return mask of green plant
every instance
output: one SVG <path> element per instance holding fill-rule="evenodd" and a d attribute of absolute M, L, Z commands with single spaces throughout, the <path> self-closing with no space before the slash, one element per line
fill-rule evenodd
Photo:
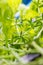
<path fill-rule="evenodd" d="M 0 34 L 0 60 L 2 60 L 2 59 L 14 61 L 18 59 L 21 63 L 21 61 L 19 59 L 20 57 L 26 54 L 31 53 L 37 53 L 37 52 L 43 55 L 43 48 L 42 50 L 43 46 L 43 3 L 42 5 L 43 1 L 41 0 L 39 0 L 35 1 L 37 0 L 32 0 L 31 5 L 30 3 L 30 8 L 25 9 L 27 8 L 21 8 L 21 9 L 17 6 L 19 6 L 19 0 L 18 1 L 16 5 L 15 4 L 15 8 L 13 8 L 15 2 L 16 3 L 15 1 L 13 4 L 13 0 L 12 0 L 10 4 L 9 2 L 10 0 L 7 2 L 8 1 L 4 2 L 4 0 L 0 0 L 0 31 L 1 29 Z M 15 15 L 19 10 L 20 14 L 19 18 L 15 18 Z M 17 9 L 18 7 L 19 9 L 20 10 Z"/>

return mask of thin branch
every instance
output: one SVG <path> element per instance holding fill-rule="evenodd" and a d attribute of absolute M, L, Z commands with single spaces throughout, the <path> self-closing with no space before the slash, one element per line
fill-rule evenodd
<path fill-rule="evenodd" d="M 43 55 L 43 49 L 34 41 L 33 40 L 32 45 L 41 55 Z"/>
<path fill-rule="evenodd" d="M 40 37 L 41 34 L 43 30 L 43 26 L 42 28 L 39 32 L 37 36 L 34 37 L 34 40 Z"/>

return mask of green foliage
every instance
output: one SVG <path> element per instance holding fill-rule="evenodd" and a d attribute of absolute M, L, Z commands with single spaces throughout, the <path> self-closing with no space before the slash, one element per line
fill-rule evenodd
<path fill-rule="evenodd" d="M 21 8 L 20 10 L 18 4 L 17 7 L 19 8 L 13 9 L 13 7 L 12 7 L 14 3 L 13 3 L 11 7 L 11 4 L 13 2 L 12 0 L 10 4 L 8 1 L 7 3 L 7 0 L 6 1 L 5 3 L 4 0 L 1 1 L 1 0 L 0 1 L 0 60 L 2 60 L 2 59 L 14 61 L 18 59 L 21 63 L 21 61 L 19 59 L 20 57 L 26 54 L 30 53 L 37 53 L 35 52 L 36 50 L 39 54 L 40 52 L 43 56 L 43 50 L 42 52 L 43 44 L 43 3 L 42 5 L 43 2 L 41 0 L 35 1 L 37 0 L 32 0 L 31 5 L 30 3 L 30 8 L 25 9 L 27 8 Z M 15 15 L 19 10 L 20 14 L 20 15 L 18 19 L 14 17 L 16 16 Z M 31 51 L 33 50 L 35 51 L 34 52 Z M 20 0 L 18 0 L 17 4 L 19 1 Z M 33 42 L 34 40 L 34 44 Z"/>

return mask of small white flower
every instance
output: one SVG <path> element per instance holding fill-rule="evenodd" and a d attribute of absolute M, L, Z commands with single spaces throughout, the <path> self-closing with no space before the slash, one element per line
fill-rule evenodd
<path fill-rule="evenodd" d="M 37 20 L 34 18 L 33 17 L 32 22 L 35 22 Z"/>
<path fill-rule="evenodd" d="M 15 18 L 18 18 L 20 16 L 20 12 L 18 12 L 15 14 Z"/>

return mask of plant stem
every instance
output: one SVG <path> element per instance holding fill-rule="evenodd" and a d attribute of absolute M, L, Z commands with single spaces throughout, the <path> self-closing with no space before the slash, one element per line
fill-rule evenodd
<path fill-rule="evenodd" d="M 34 40 L 32 43 L 32 45 L 42 56 L 43 54 L 43 49 L 38 45 L 37 44 Z"/>

